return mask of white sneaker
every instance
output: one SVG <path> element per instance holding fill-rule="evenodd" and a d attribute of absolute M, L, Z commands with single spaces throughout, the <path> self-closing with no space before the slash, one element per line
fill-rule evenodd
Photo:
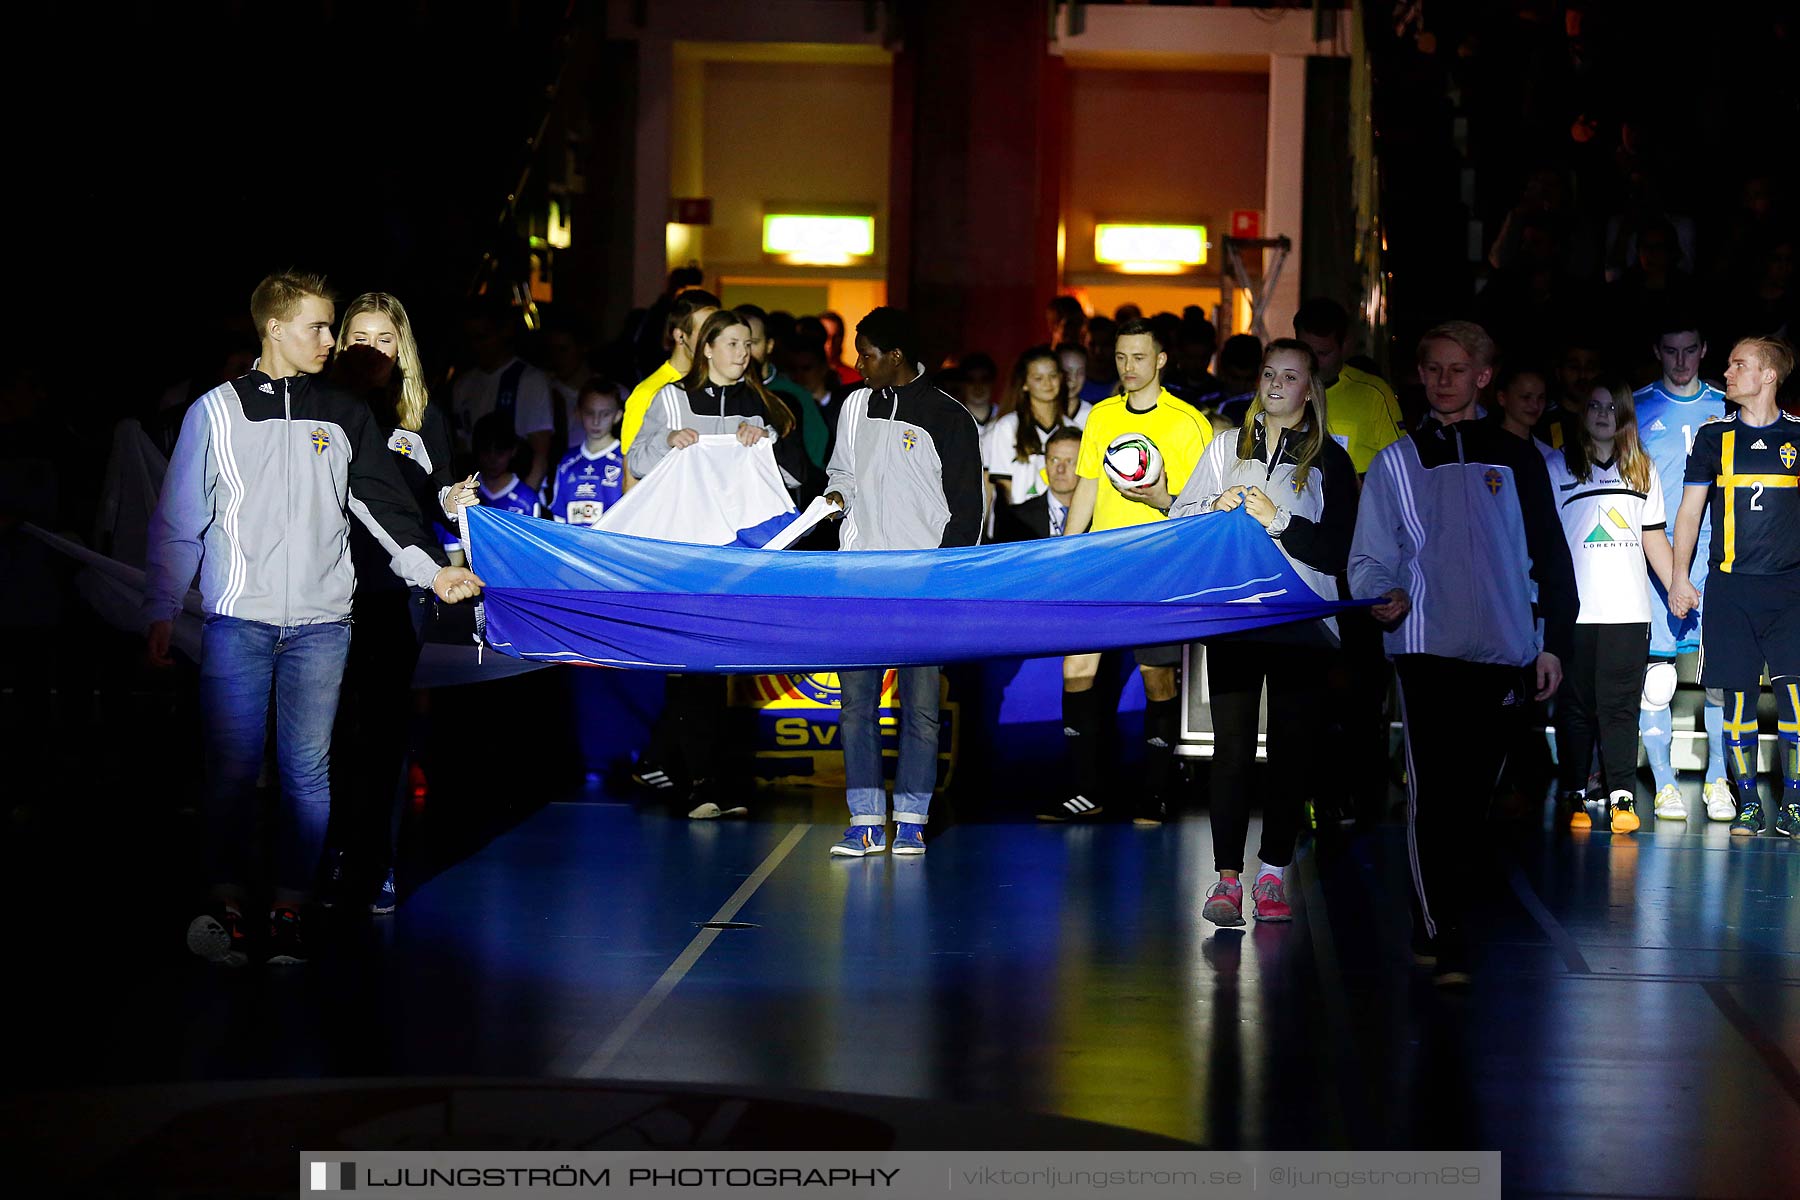
<path fill-rule="evenodd" d="M 1654 800 L 1654 815 L 1658 820 L 1685 821 L 1688 815 L 1685 803 L 1676 785 L 1671 784 L 1665 786 L 1658 791 Z"/>
<path fill-rule="evenodd" d="M 1735 797 L 1728 779 L 1721 778 L 1712 781 L 1705 785 L 1704 796 L 1709 819 L 1716 822 L 1728 822 L 1734 820 L 1738 811 Z"/>

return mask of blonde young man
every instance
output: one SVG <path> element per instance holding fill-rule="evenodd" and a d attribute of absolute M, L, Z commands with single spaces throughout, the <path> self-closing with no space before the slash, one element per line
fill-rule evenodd
<path fill-rule="evenodd" d="M 197 399 L 186 415 L 150 526 L 145 605 L 149 660 L 168 666 L 172 623 L 197 572 L 206 616 L 200 676 L 200 700 L 207 771 L 204 820 L 212 906 L 189 926 L 188 947 L 207 960 L 236 966 L 246 961 L 255 785 L 262 761 L 272 691 L 276 707 L 275 739 L 282 794 L 274 901 L 268 925 L 267 961 L 280 964 L 304 962 L 309 954 L 304 918 L 322 853 L 330 800 L 328 752 L 348 650 L 355 575 L 348 543 L 352 514 L 385 550 L 395 574 L 451 604 L 475 596 L 483 584 L 467 569 L 450 566 L 415 504 L 364 400 L 317 379 L 332 354 L 333 297 L 321 277 L 288 273 L 264 278 L 251 297 L 251 312 L 262 339 L 257 369 Z"/>
<path fill-rule="evenodd" d="M 1121 392 L 1095 406 L 1086 419 L 1077 466 L 1078 480 L 1062 532 L 1064 536 L 1122 528 L 1166 519 L 1172 496 L 1180 492 L 1214 434 L 1209 420 L 1162 387 L 1161 374 L 1168 357 L 1148 322 L 1134 319 L 1119 327 L 1114 350 Z M 1064 731 L 1072 758 L 1073 786 L 1069 796 L 1036 814 L 1045 821 L 1086 821 L 1102 815 L 1106 801 L 1099 783 L 1099 694 L 1094 690 L 1102 655 L 1091 653 L 1066 656 L 1064 663 Z M 1167 814 L 1166 792 L 1179 725 L 1176 674 L 1182 647 L 1173 644 L 1139 648 L 1135 654 L 1145 689 L 1145 781 L 1133 810 L 1136 821 L 1159 824 Z M 1162 453 L 1165 472 L 1154 487 L 1122 491 L 1103 479 L 1102 459 L 1108 444 L 1127 432 L 1147 436 Z"/>
<path fill-rule="evenodd" d="M 1407 759 L 1409 859 L 1414 882 L 1414 951 L 1442 986 L 1469 983 L 1463 925 L 1485 845 L 1481 822 L 1504 756 L 1511 718 L 1529 693 L 1541 701 L 1556 693 L 1569 655 L 1579 606 L 1573 570 L 1544 459 L 1531 444 L 1480 418 L 1479 397 L 1492 378 L 1495 344 L 1480 326 L 1459 320 L 1434 327 L 1420 341 L 1417 364 L 1431 414 L 1428 421 L 1378 454 L 1365 477 L 1348 571 L 1353 597 L 1380 599 L 1370 613 L 1385 629 L 1385 646 L 1399 677 Z"/>

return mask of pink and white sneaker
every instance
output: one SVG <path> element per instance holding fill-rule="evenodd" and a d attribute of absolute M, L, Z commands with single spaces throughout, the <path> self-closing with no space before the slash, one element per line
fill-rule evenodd
<path fill-rule="evenodd" d="M 1202 911 L 1203 918 L 1222 927 L 1238 927 L 1246 924 L 1242 912 L 1243 888 L 1238 879 L 1220 879 L 1210 890 Z"/>
<path fill-rule="evenodd" d="M 1257 879 L 1252 890 L 1255 920 L 1266 922 L 1280 922 L 1291 921 L 1291 908 L 1286 901 L 1283 881 L 1272 875 L 1264 874 Z"/>

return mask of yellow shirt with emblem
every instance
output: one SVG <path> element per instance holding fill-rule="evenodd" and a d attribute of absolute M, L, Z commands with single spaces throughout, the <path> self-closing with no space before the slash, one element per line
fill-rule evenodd
<path fill-rule="evenodd" d="M 1124 497 L 1104 474 L 1102 459 L 1107 445 L 1127 432 L 1145 435 L 1156 445 L 1163 458 L 1164 472 L 1171 496 L 1178 494 L 1199 462 L 1213 435 L 1211 423 L 1196 409 L 1165 390 L 1160 391 L 1155 407 L 1139 413 L 1128 408 L 1124 395 L 1117 395 L 1096 405 L 1087 417 L 1076 468 L 1078 477 L 1099 480 L 1090 531 L 1102 531 L 1168 519 L 1152 506 Z"/>
<path fill-rule="evenodd" d="M 669 360 L 636 386 L 629 395 L 624 408 L 620 436 L 620 451 L 621 457 L 628 453 L 635 437 L 642 425 L 651 401 L 663 387 L 682 378 L 680 374 Z"/>
<path fill-rule="evenodd" d="M 1377 454 L 1403 435 L 1403 418 L 1395 393 L 1380 377 L 1346 366 L 1326 393 L 1327 431 L 1350 456 L 1357 475 L 1364 475 Z"/>

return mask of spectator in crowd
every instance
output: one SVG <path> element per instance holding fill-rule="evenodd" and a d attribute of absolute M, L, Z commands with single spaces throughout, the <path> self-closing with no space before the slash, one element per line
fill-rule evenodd
<path fill-rule="evenodd" d="M 785 356 L 788 362 L 791 380 L 812 397 L 824 417 L 830 439 L 835 439 L 841 406 L 834 374 L 830 369 L 822 342 L 808 338 L 797 332 L 794 341 L 788 345 Z"/>
<path fill-rule="evenodd" d="M 1478 309 L 1484 319 L 1502 331 L 1508 345 L 1534 351 L 1594 308 L 1593 271 L 1573 272 L 1570 266 L 1576 254 L 1568 240 L 1573 226 L 1550 212 L 1536 211 L 1517 218 L 1517 252 L 1498 268 L 1480 295 Z"/>
<path fill-rule="evenodd" d="M 1290 921 L 1284 874 L 1291 862 L 1309 779 L 1307 752 L 1319 722 L 1318 651 L 1337 643 L 1336 621 L 1324 619 L 1208 640 L 1206 647 L 1208 684 L 1215 734 L 1210 816 L 1218 881 L 1211 889 L 1201 915 L 1220 926 L 1242 926 L 1244 848 L 1248 830 L 1262 693 L 1268 691 L 1267 755 L 1271 776 L 1252 897 L 1257 921 Z M 1346 567 L 1356 518 L 1357 478 L 1348 454 L 1329 436 L 1327 393 L 1312 349 L 1296 339 L 1276 339 L 1266 350 L 1257 392 L 1238 436 L 1215 438 L 1169 510 L 1171 518 L 1240 508 L 1264 529 L 1304 582 L 1323 599 L 1339 599 L 1338 577 Z M 1160 504 L 1167 488 L 1159 484 L 1152 504 Z"/>
<path fill-rule="evenodd" d="M 1065 526 L 1068 512 L 1078 481 L 1076 470 L 1083 430 L 1073 424 L 1062 424 L 1045 439 L 1043 452 L 1045 489 L 1033 497 L 1017 504 L 999 506 L 994 517 L 995 541 L 1008 542 L 1060 536 Z"/>
<path fill-rule="evenodd" d="M 529 451 L 514 467 L 534 491 L 546 478 L 552 461 L 551 448 L 555 423 L 554 403 L 547 375 L 517 356 L 513 349 L 515 319 L 511 307 L 498 297 L 485 297 L 473 307 L 462 325 L 466 347 L 474 365 L 456 375 L 452 388 L 452 408 L 459 438 L 471 443 L 475 424 L 490 413 L 500 413 Z"/>
<path fill-rule="evenodd" d="M 556 522 L 589 527 L 596 525 L 602 515 L 622 499 L 625 464 L 617 433 L 622 422 L 622 406 L 615 386 L 591 377 L 583 386 L 575 415 L 584 440 L 564 455 L 554 475 L 549 513 Z"/>
<path fill-rule="evenodd" d="M 1535 436 L 1547 407 L 1548 391 L 1546 380 L 1549 373 L 1527 362 L 1508 364 L 1495 375 L 1494 392 L 1500 427 L 1506 432 L 1533 445 L 1547 460 L 1560 457 L 1560 453 Z"/>
<path fill-rule="evenodd" d="M 647 309 L 639 310 L 638 320 L 631 328 L 632 357 L 631 370 L 622 380 L 640 379 L 654 373 L 656 364 L 667 359 L 670 353 L 671 313 L 681 296 L 690 291 L 702 288 L 705 281 L 704 272 L 696 265 L 691 264 L 673 269 L 669 274 L 665 289 Z"/>
<path fill-rule="evenodd" d="M 997 367 L 993 359 L 984 352 L 976 351 L 963 356 L 956 365 L 954 379 L 954 393 L 984 431 L 991 427 L 1001 414 L 1001 407 L 996 394 Z"/>
<path fill-rule="evenodd" d="M 757 305 L 739 305 L 735 310 L 750 332 L 750 347 L 754 371 L 767 390 L 781 397 L 798 418 L 806 456 L 820 470 L 825 466 L 830 432 L 818 403 L 809 391 L 776 368 L 774 361 L 777 344 L 768 331 L 768 315 Z"/>
<path fill-rule="evenodd" d="M 1166 507 L 1157 507 L 1157 494 L 1141 488 L 1127 492 L 1102 479 L 1102 459 L 1110 443 L 1128 433 L 1144 435 L 1158 447 L 1163 459 L 1163 492 L 1180 494 L 1212 436 L 1212 428 L 1200 413 L 1161 387 L 1160 377 L 1168 357 L 1148 322 L 1137 321 L 1120 327 L 1115 344 L 1115 362 L 1122 393 L 1094 407 L 1085 424 L 1077 468 L 1079 480 L 1063 530 L 1064 536 L 1122 528 L 1167 519 Z M 1070 795 L 1036 813 L 1040 821 L 1087 821 L 1104 813 L 1106 797 L 1100 788 L 1099 739 L 1101 716 L 1095 685 L 1101 654 L 1084 653 L 1064 657 L 1063 722 L 1073 770 Z M 1145 692 L 1145 775 L 1133 819 L 1147 823 L 1160 823 L 1168 813 L 1168 783 L 1179 726 L 1176 671 L 1182 653 L 1179 644 L 1139 647 L 1135 653 Z"/>
<path fill-rule="evenodd" d="M 1702 632 L 1702 684 L 1724 705 L 1727 759 L 1739 809 L 1730 829 L 1733 836 L 1759 836 L 1767 825 L 1758 783 L 1759 728 L 1757 709 L 1764 667 L 1778 703 L 1779 761 L 1785 789 L 1773 823 L 1776 834 L 1800 839 L 1800 454 L 1800 419 L 1781 412 L 1776 397 L 1795 364 L 1793 347 L 1778 339 L 1752 338 L 1740 342 L 1732 349 L 1725 377 L 1726 399 L 1738 407 L 1728 418 L 1703 424 L 1695 435 L 1673 539 L 1674 567 L 1668 607 L 1675 617 L 1686 617 L 1701 601 L 1687 569 L 1697 546 L 1703 510 L 1711 508 L 1707 613 Z"/>
<path fill-rule="evenodd" d="M 1542 455 L 1479 417 L 1479 395 L 1491 380 L 1496 347 L 1483 328 L 1467 322 L 1450 322 L 1431 329 L 1419 342 L 1418 363 L 1430 414 L 1427 422 L 1377 455 L 1364 481 L 1349 569 L 1352 596 L 1380 597 L 1371 614 L 1388 628 L 1385 645 L 1399 675 L 1407 754 L 1408 820 L 1414 890 L 1414 957 L 1433 966 L 1437 983 L 1459 986 L 1469 982 L 1465 921 L 1483 839 L 1478 826 L 1505 754 L 1510 713 L 1529 695 L 1548 700 L 1560 685 L 1578 609 L 1570 562 Z"/>
<path fill-rule="evenodd" d="M 1755 258 L 1751 277 L 1738 291 L 1739 300 L 1732 317 L 1732 327 L 1744 336 L 1786 338 L 1795 333 L 1797 301 L 1794 290 L 1795 244 L 1791 234 L 1784 231 L 1772 237 Z"/>
<path fill-rule="evenodd" d="M 667 336 L 671 344 L 669 357 L 662 365 L 636 385 L 627 397 L 620 436 L 623 451 L 628 455 L 652 399 L 666 387 L 686 377 L 694 367 L 693 340 L 701 326 L 720 306 L 719 300 L 709 292 L 691 287 L 675 298 L 667 311 Z M 628 469 L 626 480 L 627 492 L 634 480 Z"/>
<path fill-rule="evenodd" d="M 1602 379 L 1592 390 L 1580 435 L 1564 452 L 1547 460 L 1565 539 L 1572 558 L 1579 601 L 1572 650 L 1557 699 L 1556 722 L 1560 780 L 1559 819 L 1576 829 L 1591 829 L 1595 815 L 1607 820 L 1613 834 L 1633 833 L 1641 824 L 1635 808 L 1639 697 L 1644 683 L 1652 606 L 1644 563 L 1666 587 L 1672 562 L 1659 473 L 1639 442 L 1631 393 L 1623 381 Z M 1600 757 L 1602 792 L 1591 812 L 1585 790 L 1597 743 Z"/>
<path fill-rule="evenodd" d="M 1725 395 L 1699 377 L 1707 347 L 1694 315 L 1675 311 L 1644 327 L 1656 331 L 1652 349 L 1660 370 L 1660 380 L 1633 394 L 1637 436 L 1655 470 L 1667 510 L 1677 507 L 1683 492 L 1688 453 L 1702 424 L 1726 417 Z M 1677 690 L 1677 657 L 1700 650 L 1702 612 L 1698 608 L 1679 619 L 1670 612 L 1666 581 L 1652 581 L 1648 664 L 1643 679 L 1638 726 L 1655 784 L 1654 811 L 1659 820 L 1686 820 L 1687 813 L 1672 761 L 1673 725 L 1671 702 Z M 1708 748 L 1702 795 L 1709 819 L 1725 823 L 1737 817 L 1737 807 L 1727 775 L 1723 739 L 1724 713 L 1714 697 L 1708 695 L 1701 710 Z M 1688 575 L 1697 593 L 1704 594 L 1707 559 L 1697 555 Z M 1703 509 L 1699 537 L 1710 536 L 1710 517 Z M 1666 531 L 1651 534 L 1649 540 L 1668 538 Z"/>
<path fill-rule="evenodd" d="M 1598 236 L 1592 222 L 1580 213 L 1571 200 L 1567 181 L 1558 169 L 1541 165 L 1528 173 L 1520 199 L 1505 217 L 1487 256 L 1489 265 L 1496 271 L 1514 270 L 1524 260 L 1545 257 L 1532 252 L 1532 229 L 1561 248 L 1555 256 L 1557 269 L 1575 278 L 1587 279 L 1596 276 L 1599 259 Z"/>
<path fill-rule="evenodd" d="M 583 386 L 595 374 L 590 360 L 591 340 L 584 322 L 570 317 L 558 316 L 550 321 L 543 338 L 545 369 L 552 392 L 559 454 L 580 445 L 584 436 L 575 412 Z"/>
<path fill-rule="evenodd" d="M 388 551 L 360 524 L 350 524 L 350 548 L 357 580 L 351 609 L 356 628 L 349 649 L 333 743 L 332 813 L 327 833 L 321 905 L 385 914 L 395 911 L 398 895 L 394 873 L 403 793 L 400 784 L 406 757 L 406 725 L 396 717 L 409 709 L 413 676 L 434 597 L 428 588 L 407 585 L 388 569 Z M 458 481 L 452 473 L 449 425 L 439 407 L 431 405 L 418 348 L 407 313 L 399 299 L 386 293 L 366 293 L 353 300 L 343 315 L 331 372 L 332 383 L 364 401 L 420 514 L 454 523 L 474 496 L 474 478 Z"/>
<path fill-rule="evenodd" d="M 1134 303 L 1127 302 L 1116 307 L 1112 319 L 1116 326 L 1121 326 L 1129 322 L 1144 320 L 1144 315 L 1140 306 Z"/>
<path fill-rule="evenodd" d="M 781 399 L 768 391 L 751 367 L 750 328 L 734 310 L 714 310 L 697 329 L 690 369 L 681 381 L 665 385 L 647 407 L 639 434 L 627 454 L 627 467 L 641 479 L 665 457 L 694 446 L 703 435 L 731 434 L 746 447 L 774 437 L 778 463 L 782 460 L 781 442 L 788 442 L 804 470 L 804 451 L 796 434 L 797 420 Z M 725 788 L 719 774 L 718 743 L 726 705 L 726 678 L 721 675 L 672 675 L 667 679 L 665 719 L 652 746 L 651 763 L 640 762 L 638 774 L 649 779 L 651 771 L 686 785 L 682 807 L 692 820 L 747 814 L 747 808 Z M 679 762 L 669 752 L 678 748 Z"/>
<path fill-rule="evenodd" d="M 1327 297 L 1314 297 L 1303 302 L 1293 320 L 1295 337 L 1306 344 L 1317 357 L 1321 382 L 1326 387 L 1331 437 L 1348 452 L 1359 476 L 1365 474 L 1375 454 L 1403 435 L 1404 423 L 1396 395 L 1384 380 L 1345 362 L 1350 340 L 1349 314 L 1342 305 Z"/>
<path fill-rule="evenodd" d="M 1082 398 L 1096 404 L 1117 393 L 1118 383 L 1114 361 L 1117 324 L 1112 318 L 1097 315 L 1089 323 L 1088 386 L 1082 390 Z"/>
<path fill-rule="evenodd" d="M 818 315 L 818 320 L 822 328 L 828 364 L 836 376 L 836 383 L 847 387 L 857 385 L 862 379 L 856 370 L 844 362 L 845 326 L 843 317 L 834 311 L 827 310 Z"/>
<path fill-rule="evenodd" d="M 1564 335 L 1553 361 L 1555 406 L 1544 417 L 1540 436 L 1558 452 L 1578 435 L 1585 418 L 1587 401 L 1596 382 L 1604 370 L 1603 351 L 1599 339 L 1587 331 L 1577 330 Z"/>
<path fill-rule="evenodd" d="M 984 467 L 998 506 L 1020 503 L 1046 492 L 1045 449 L 1047 436 L 1065 426 L 1081 427 L 1091 406 L 1083 403 L 1071 394 L 1058 357 L 1047 345 L 1040 345 L 1021 355 L 1014 369 L 1009 410 L 997 418 L 984 435 Z"/>
<path fill-rule="evenodd" d="M 1065 344 L 1085 346 L 1087 342 L 1087 314 L 1081 303 L 1075 296 L 1059 295 L 1052 298 L 1046 309 L 1047 342 L 1053 346 Z"/>
<path fill-rule="evenodd" d="M 1171 336 L 1175 339 L 1170 368 L 1165 374 L 1164 386 L 1181 399 L 1196 405 L 1219 390 L 1218 380 L 1209 369 L 1216 349 L 1216 332 L 1195 306 L 1189 306 L 1183 317 L 1167 326 Z"/>
<path fill-rule="evenodd" d="M 1104 385 L 1089 377 L 1089 354 L 1083 347 L 1071 344 L 1063 344 L 1055 348 L 1056 357 L 1063 371 L 1069 394 L 1084 404 L 1090 405 L 1106 398 L 1110 393 Z"/>
<path fill-rule="evenodd" d="M 897 308 L 879 307 L 858 323 L 856 338 L 859 372 L 866 382 L 846 399 L 830 469 L 828 496 L 844 515 L 840 544 L 843 550 L 900 550 L 969 546 L 977 543 L 984 514 L 978 431 L 965 408 L 930 383 L 919 361 L 921 347 L 912 318 Z M 841 670 L 840 738 L 843 748 L 850 823 L 831 855 L 860 858 L 886 847 L 887 800 L 884 792 L 879 707 L 884 669 Z M 940 667 L 916 666 L 898 668 L 899 750 L 893 801 L 895 855 L 924 854 L 924 830 L 936 781 L 939 739 Z"/>
<path fill-rule="evenodd" d="M 211 903 L 188 927 L 188 947 L 207 961 L 238 965 L 248 960 L 256 780 L 263 762 L 271 699 L 280 713 L 274 731 L 282 800 L 274 897 L 265 929 L 267 962 L 302 963 L 310 956 L 305 910 L 313 895 L 330 809 L 330 743 L 349 644 L 355 574 L 347 547 L 352 512 L 384 548 L 391 570 L 450 604 L 477 595 L 482 583 L 467 569 L 450 567 L 425 525 L 364 402 L 315 378 L 331 357 L 333 298 L 323 278 L 287 273 L 264 278 L 251 297 L 251 315 L 262 337 L 259 368 L 212 391 L 190 407 L 151 523 L 145 593 L 148 657 L 155 665 L 168 666 L 173 622 L 197 573 L 206 614 L 201 671 L 201 717 L 206 748 L 205 838 Z"/>
<path fill-rule="evenodd" d="M 477 496 L 480 503 L 496 509 L 533 517 L 545 516 L 545 510 L 539 491 L 513 471 L 519 443 L 518 439 L 504 413 L 489 413 L 477 421 L 471 444 L 478 469 Z"/>
<path fill-rule="evenodd" d="M 1637 372 L 1641 366 L 1646 374 L 1654 366 L 1642 347 L 1643 330 L 1656 322 L 1661 314 L 1688 309 L 1692 302 L 1691 278 L 1681 267 L 1681 251 L 1674 228 L 1660 218 L 1638 230 L 1635 241 L 1635 262 L 1618 281 L 1608 287 L 1604 307 L 1612 328 L 1608 350 L 1611 363 Z"/>
<path fill-rule="evenodd" d="M 1262 358 L 1262 343 L 1251 334 L 1238 334 L 1227 338 L 1219 354 L 1218 389 L 1201 399 L 1201 405 L 1219 413 L 1235 427 L 1241 424 L 1253 398 Z"/>

